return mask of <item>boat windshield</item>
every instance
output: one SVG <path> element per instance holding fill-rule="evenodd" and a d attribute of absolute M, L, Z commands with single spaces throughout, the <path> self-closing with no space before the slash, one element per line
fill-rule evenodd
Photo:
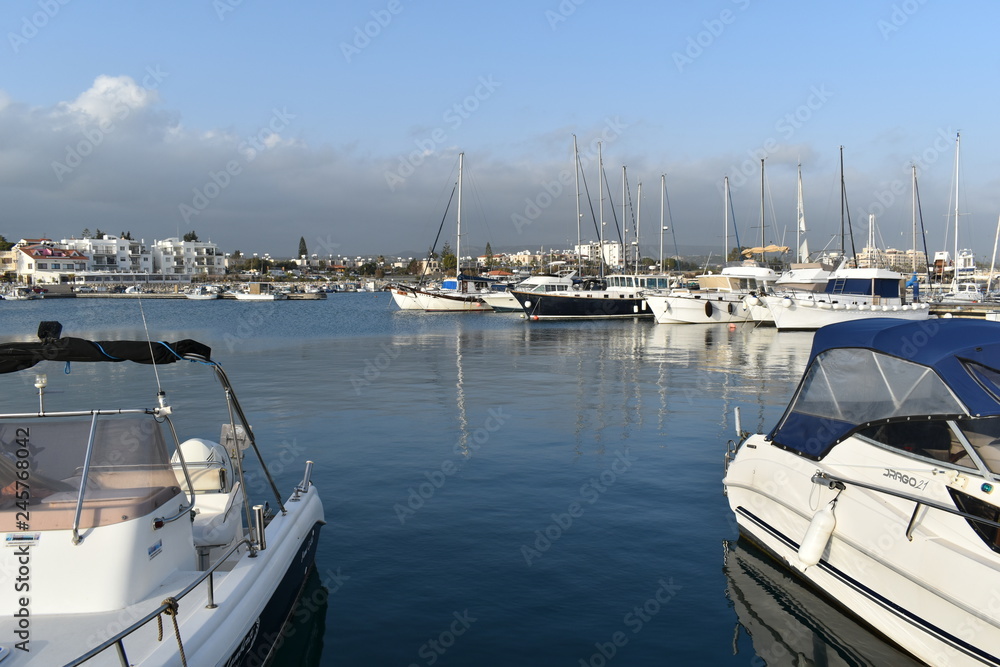
<path fill-rule="evenodd" d="M 822 457 L 831 447 L 854 431 L 872 422 L 890 420 L 900 421 L 908 417 L 922 418 L 967 415 L 968 411 L 942 379 L 929 367 L 865 348 L 832 348 L 816 356 L 808 369 L 788 409 L 770 437 L 777 443 L 811 456 Z"/>
<path fill-rule="evenodd" d="M 972 470 L 979 468 L 969 454 L 963 442 L 968 442 L 990 472 L 1000 475 L 1000 416 L 986 418 L 954 420 L 938 419 L 882 423 L 859 431 L 858 435 L 890 448 L 907 454 Z"/>
<path fill-rule="evenodd" d="M 70 529 L 72 525 L 84 475 L 84 466 L 91 430 L 90 417 L 84 419 L 68 418 L 31 419 L 0 422 L 0 531 L 14 531 L 18 512 L 30 514 L 30 530 Z M 89 470 L 84 483 L 84 499 L 79 528 L 87 528 L 115 523 L 145 515 L 177 495 L 180 491 L 160 425 L 150 414 L 97 418 Z"/>

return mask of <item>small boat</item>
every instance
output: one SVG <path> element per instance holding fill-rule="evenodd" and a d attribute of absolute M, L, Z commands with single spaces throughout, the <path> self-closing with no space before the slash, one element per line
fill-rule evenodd
<path fill-rule="evenodd" d="M 986 295 L 977 283 L 973 282 L 962 282 L 955 285 L 952 291 L 943 294 L 941 298 L 941 303 L 956 303 L 960 304 L 975 303 L 980 303 L 986 301 Z"/>
<path fill-rule="evenodd" d="M 43 298 L 43 294 L 35 291 L 34 289 L 28 286 L 15 286 L 6 296 L 7 299 L 20 301 L 27 300 L 35 300 Z"/>
<path fill-rule="evenodd" d="M 1000 665 L 1000 397 L 1000 328 L 996 323 L 956 318 L 911 322 L 886 319 L 852 321 L 826 327 L 816 333 L 805 373 L 783 416 L 768 434 L 747 435 L 737 422 L 738 442 L 730 442 L 723 485 L 741 533 L 859 618 L 927 664 Z"/>
<path fill-rule="evenodd" d="M 200 285 L 185 293 L 185 298 L 193 300 L 212 300 L 220 298 L 220 293 L 216 288 L 208 286 Z"/>
<path fill-rule="evenodd" d="M 186 360 L 211 371 L 222 386 L 224 399 L 219 401 L 220 438 L 194 437 L 180 441 L 174 420 L 183 413 L 170 407 L 158 379 L 151 407 L 72 405 L 79 399 L 59 394 L 60 408 L 49 410 L 46 374 L 38 373 L 24 411 L 0 415 L 0 531 L 5 534 L 6 548 L 0 549 L 0 587 L 9 593 L 0 596 L 0 645 L 4 650 L 3 667 L 93 664 L 142 666 L 267 664 L 313 564 L 325 512 L 311 480 L 312 462 L 306 462 L 304 478 L 283 500 L 265 464 L 258 445 L 226 373 L 211 357 L 211 349 L 196 341 L 96 341 L 62 336 L 58 322 L 42 322 L 36 342 L 0 343 L 0 373 L 22 372 L 53 361 L 61 374 L 78 362 L 132 362 L 162 366 Z M 213 420 L 211 408 L 194 401 L 194 421 Z M 87 405 L 99 394 L 78 397 Z M 192 381 L 188 375 L 180 376 L 181 387 Z M 168 625 L 159 641 L 157 625 Z"/>
<path fill-rule="evenodd" d="M 753 318 L 747 297 L 755 297 L 768 291 L 779 276 L 771 269 L 750 261 L 749 265 L 726 266 L 719 274 L 705 274 L 697 276 L 698 290 L 676 289 L 664 294 L 650 294 L 645 299 L 658 323 L 711 323 L 752 322 Z"/>
<path fill-rule="evenodd" d="M 267 301 L 282 300 L 289 299 L 287 294 L 274 288 L 273 283 L 266 283 L 252 282 L 247 285 L 245 289 L 236 290 L 230 292 L 237 300 L 250 301 Z"/>

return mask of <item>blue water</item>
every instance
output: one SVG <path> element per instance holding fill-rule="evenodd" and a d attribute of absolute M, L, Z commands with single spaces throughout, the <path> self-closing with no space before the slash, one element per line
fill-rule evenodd
<path fill-rule="evenodd" d="M 157 339 L 194 338 L 208 344 L 229 373 L 283 491 L 300 479 L 306 458 L 316 461 L 314 480 L 324 499 L 327 519 L 317 557 L 317 576 L 280 664 L 363 665 L 751 665 L 788 663 L 774 657 L 774 638 L 748 636 L 728 595 L 723 546 L 738 535 L 721 486 L 726 441 L 734 435 L 733 409 L 740 405 L 744 430 L 769 429 L 779 417 L 804 366 L 812 335 L 746 327 L 657 325 L 652 322 L 527 323 L 509 314 L 427 314 L 397 311 L 385 293 L 331 295 L 327 301 L 247 302 L 142 301 L 127 300 L 79 299 L 2 303 L 0 334 L 30 339 L 40 320 L 60 320 L 66 335 L 103 338 L 143 336 L 142 314 Z M 127 397 L 151 405 L 156 383 L 150 367 L 113 365 L 112 381 L 79 363 L 64 377 L 61 366 L 49 368 L 49 407 L 71 402 L 82 385 L 88 400 Z M 216 399 L 217 385 L 191 364 L 160 369 L 160 380 L 177 412 L 176 421 L 217 436 L 220 420 L 200 413 L 203 402 Z M 33 402 L 32 377 L 6 383 L 0 409 Z"/>

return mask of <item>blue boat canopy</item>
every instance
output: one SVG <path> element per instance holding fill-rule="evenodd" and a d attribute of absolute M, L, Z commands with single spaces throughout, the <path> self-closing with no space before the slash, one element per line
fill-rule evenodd
<path fill-rule="evenodd" d="M 918 322 L 881 318 L 833 324 L 816 331 L 807 369 L 786 412 L 769 436 L 776 444 L 818 459 L 854 432 L 879 422 L 1000 416 L 1000 323 L 963 319 L 937 319 Z"/>

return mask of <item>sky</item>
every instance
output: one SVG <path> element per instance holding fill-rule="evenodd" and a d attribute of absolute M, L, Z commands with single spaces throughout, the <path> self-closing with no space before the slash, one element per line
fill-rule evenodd
<path fill-rule="evenodd" d="M 605 179 L 604 228 L 611 239 L 616 219 L 633 233 L 637 216 L 643 255 L 660 253 L 662 178 L 666 189 L 664 253 L 707 252 L 760 243 L 761 157 L 765 159 L 764 243 L 796 245 L 796 165 L 801 165 L 809 249 L 838 248 L 841 221 L 840 146 L 851 225 L 859 251 L 867 237 L 869 213 L 876 214 L 876 240 L 881 247 L 908 248 L 913 244 L 912 165 L 916 165 L 927 250 L 954 249 L 956 138 L 960 133 L 957 245 L 989 263 L 1000 213 L 1000 133 L 995 36 L 1000 4 L 983 0 L 946 4 L 937 0 L 807 2 L 747 0 L 676 1 L 524 0 L 490 3 L 431 0 L 125 2 L 66 0 L 10 0 L 0 5 L 0 233 L 7 238 L 66 238 L 96 229 L 150 241 L 193 232 L 229 251 L 294 257 L 303 237 L 310 254 L 412 256 L 425 254 L 444 219 L 442 239 L 456 245 L 456 204 L 447 205 L 457 177 L 458 153 L 464 153 L 461 244 L 464 251 L 570 248 L 578 240 L 573 141 L 576 136 L 582 168 L 581 237 L 596 241 L 599 178 Z M 723 193 L 727 176 L 733 201 L 728 238 Z M 624 166 L 630 207 L 622 214 Z M 597 173 L 600 141 L 605 175 Z"/>

